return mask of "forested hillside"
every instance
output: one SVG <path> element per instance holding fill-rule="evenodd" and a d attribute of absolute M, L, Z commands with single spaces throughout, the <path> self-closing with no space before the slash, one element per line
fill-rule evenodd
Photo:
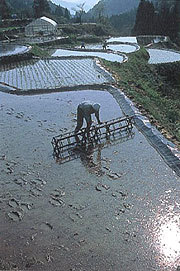
<path fill-rule="evenodd" d="M 28 18 L 39 17 L 45 15 L 46 15 L 54 19 L 60 19 L 60 17 L 65 17 L 68 21 L 70 17 L 70 13 L 67 9 L 57 5 L 53 3 L 49 0 L 0 0 L 0 19 L 19 18 Z"/>
<path fill-rule="evenodd" d="M 109 17 L 112 15 L 118 15 L 129 11 L 132 9 L 137 8 L 140 1 L 141 0 L 100 0 L 99 3 L 94 6 L 87 14 L 91 17 L 98 17 L 100 13 L 101 14 L 102 14 Z"/>

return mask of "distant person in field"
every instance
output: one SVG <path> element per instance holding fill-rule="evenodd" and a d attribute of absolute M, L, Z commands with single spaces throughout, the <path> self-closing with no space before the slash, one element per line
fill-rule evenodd
<path fill-rule="evenodd" d="M 103 44 L 103 50 L 106 50 L 107 48 L 107 44 L 106 40 Z"/>
<path fill-rule="evenodd" d="M 88 133 L 90 129 L 92 122 L 91 114 L 95 114 L 96 118 L 98 122 L 98 124 L 101 124 L 99 117 L 100 104 L 96 103 L 92 103 L 88 101 L 84 101 L 78 105 L 77 112 L 77 125 L 75 129 L 75 133 L 79 133 L 78 132 L 81 128 L 83 125 L 83 119 L 85 119 L 87 124 L 86 130 L 87 132 Z"/>
<path fill-rule="evenodd" d="M 85 49 L 85 43 L 83 41 L 81 44 L 81 49 Z"/>

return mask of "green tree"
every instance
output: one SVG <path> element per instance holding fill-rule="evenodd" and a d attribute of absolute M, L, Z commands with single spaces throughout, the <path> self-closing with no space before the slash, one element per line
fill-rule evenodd
<path fill-rule="evenodd" d="M 11 13 L 10 14 L 10 9 L 7 4 L 6 1 L 7 0 L 0 0 L 0 15 L 1 19 L 8 19 L 10 17 Z"/>
<path fill-rule="evenodd" d="M 64 16 L 62 7 L 60 5 L 56 7 L 55 14 L 56 16 L 60 17 Z"/>
<path fill-rule="evenodd" d="M 76 6 L 78 7 L 73 10 L 76 11 L 76 14 L 77 22 L 79 22 L 81 25 L 82 21 L 82 17 L 84 13 L 85 15 L 84 5 L 85 7 L 85 2 L 79 4 Z"/>
<path fill-rule="evenodd" d="M 141 0 L 141 1 L 139 4 L 137 11 L 135 24 L 132 32 L 136 35 L 150 35 L 154 33 L 154 29 L 155 25 L 154 26 L 156 14 L 155 13 L 155 9 L 153 3 L 146 0 Z"/>
<path fill-rule="evenodd" d="M 169 24 L 169 28 L 170 36 L 172 40 L 176 40 L 178 36 L 178 31 L 180 31 L 179 25 L 180 13 L 180 4 L 179 0 L 176 0 L 175 4 L 172 10 L 171 11 L 170 15 L 171 20 Z"/>
<path fill-rule="evenodd" d="M 50 8 L 47 0 L 34 0 L 33 5 L 34 14 L 35 18 L 38 18 L 44 15 L 45 15 L 50 12 Z"/>
<path fill-rule="evenodd" d="M 70 13 L 66 7 L 64 17 L 69 20 L 70 18 Z"/>

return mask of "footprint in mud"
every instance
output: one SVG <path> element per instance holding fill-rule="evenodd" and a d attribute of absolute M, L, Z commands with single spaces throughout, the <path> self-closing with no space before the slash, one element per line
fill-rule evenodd
<path fill-rule="evenodd" d="M 31 210 L 33 208 L 33 204 L 32 203 L 28 203 L 22 202 L 21 205 L 21 209 L 25 212 Z"/>
<path fill-rule="evenodd" d="M 11 220 L 16 221 L 21 221 L 23 219 L 24 215 L 25 212 L 31 210 L 33 206 L 33 204 L 24 202 L 21 202 L 17 200 L 14 198 L 13 198 L 9 200 L 8 205 L 12 208 L 14 209 L 8 213 L 8 216 Z"/>
<path fill-rule="evenodd" d="M 41 188 L 37 189 L 39 188 L 32 188 L 34 189 L 30 189 L 30 192 L 32 196 L 37 197 L 42 196 L 42 194 L 38 192 L 43 190 L 39 189 Z"/>
<path fill-rule="evenodd" d="M 26 180 L 22 178 L 18 179 L 16 179 L 18 178 L 14 179 L 14 182 L 18 185 L 22 186 L 27 185 L 27 181 Z"/>
<path fill-rule="evenodd" d="M 49 230 L 53 230 L 53 226 L 48 222 L 43 222 L 40 226 L 41 231 L 42 230 L 47 230 L 45 231 Z"/>
<path fill-rule="evenodd" d="M 15 117 L 21 119 L 24 117 L 24 113 L 22 112 L 18 112 Z"/>
<path fill-rule="evenodd" d="M 65 205 L 64 204 L 64 202 L 60 199 L 53 198 L 49 200 L 49 203 L 52 205 L 57 207 Z"/>
<path fill-rule="evenodd" d="M 53 205 L 54 206 L 58 207 L 59 206 L 64 206 L 65 204 L 63 200 L 62 199 L 63 196 L 65 196 L 65 191 L 64 191 L 60 189 L 57 189 L 51 193 L 50 196 L 51 197 L 49 201 L 49 203 Z"/>
<path fill-rule="evenodd" d="M 84 217 L 78 213 L 72 213 L 74 214 L 70 214 L 69 217 L 71 220 L 71 221 L 76 222 L 78 222 L 80 218 L 81 219 Z"/>
<path fill-rule="evenodd" d="M 123 203 L 122 206 L 117 208 L 115 212 L 115 216 L 118 221 L 120 215 L 124 214 L 126 211 L 131 209 L 131 205 L 126 203 Z"/>
<path fill-rule="evenodd" d="M 46 183 L 46 181 L 40 178 L 37 178 L 30 181 L 30 183 L 36 187 L 43 187 Z"/>
<path fill-rule="evenodd" d="M 11 115 L 15 114 L 14 113 L 14 109 L 13 108 L 9 108 L 6 110 L 6 114 Z"/>
<path fill-rule="evenodd" d="M 11 199 L 10 201 L 9 199 L 8 205 L 13 208 L 15 208 L 19 207 L 19 202 L 15 199 Z"/>
<path fill-rule="evenodd" d="M 12 211 L 8 213 L 8 217 L 15 222 L 21 221 L 23 218 L 23 212 L 14 210 L 15 211 Z"/>

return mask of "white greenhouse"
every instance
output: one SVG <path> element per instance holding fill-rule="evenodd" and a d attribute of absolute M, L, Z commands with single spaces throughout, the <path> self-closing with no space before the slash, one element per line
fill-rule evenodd
<path fill-rule="evenodd" d="M 56 33 L 57 29 L 57 23 L 51 19 L 44 16 L 42 17 L 37 19 L 29 24 L 25 27 L 25 35 L 28 36 L 46 35 L 54 35 Z"/>

